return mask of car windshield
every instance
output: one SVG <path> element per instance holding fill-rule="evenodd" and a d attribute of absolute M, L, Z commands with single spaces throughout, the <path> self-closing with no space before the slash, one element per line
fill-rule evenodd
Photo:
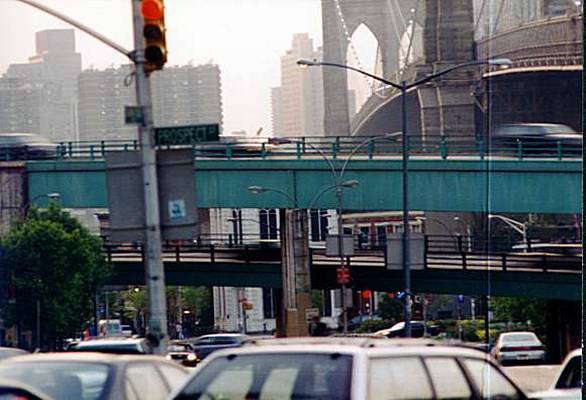
<path fill-rule="evenodd" d="M 537 342 L 538 340 L 535 335 L 527 333 L 520 333 L 518 334 L 510 334 L 503 336 L 503 342 L 527 342 L 531 341 L 533 342 Z"/>
<path fill-rule="evenodd" d="M 203 368 L 176 398 L 176 400 L 217 399 L 240 399 L 247 398 L 270 399 L 350 399 L 351 368 L 352 357 L 335 352 L 330 354 L 302 353 L 284 353 L 229 355 L 217 358 Z"/>
<path fill-rule="evenodd" d="M 94 400 L 100 398 L 106 389 L 106 384 L 112 368 L 104 364 L 87 362 L 56 362 L 30 362 L 8 363 L 0 365 L 0 377 L 20 381 L 28 384 L 56 399 Z"/>
<path fill-rule="evenodd" d="M 580 388 L 582 385 L 581 363 L 582 358 L 579 354 L 569 360 L 555 385 L 556 389 L 565 389 Z"/>

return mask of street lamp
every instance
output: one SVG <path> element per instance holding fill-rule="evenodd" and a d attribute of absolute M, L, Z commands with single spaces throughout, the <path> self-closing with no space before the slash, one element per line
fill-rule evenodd
<path fill-rule="evenodd" d="M 32 205 L 38 200 L 43 198 L 47 198 L 50 202 L 57 202 L 59 201 L 61 197 L 60 193 L 55 192 L 51 192 L 53 193 L 41 194 L 36 196 L 26 203 L 24 207 L 24 214 L 25 218 L 28 214 L 31 206 Z"/>
<path fill-rule="evenodd" d="M 321 149 L 307 142 L 286 138 L 273 138 L 269 139 L 269 143 L 275 145 L 279 145 L 295 143 L 305 145 L 311 148 L 319 154 L 326 162 L 330 168 L 334 184 L 320 191 L 314 198 L 310 204 L 310 210 L 317 201 L 324 193 L 333 188 L 337 189 L 336 190 L 337 218 L 338 242 L 338 251 L 340 259 L 340 267 L 344 266 L 344 251 L 342 231 L 342 218 L 343 188 L 350 188 L 355 187 L 360 183 L 355 180 L 343 181 L 347 166 L 354 155 L 364 146 L 377 140 L 392 139 L 397 135 L 391 134 L 386 134 L 381 136 L 371 137 L 366 139 L 356 145 L 349 153 L 338 172 L 334 164 Z M 343 332 L 347 334 L 347 319 L 345 295 L 346 291 L 346 285 L 342 283 Z M 253 189 L 258 192 L 258 186 Z"/>
<path fill-rule="evenodd" d="M 403 212 L 402 261 L 404 273 L 404 291 L 406 295 L 404 308 L 405 324 L 405 330 L 407 338 L 411 336 L 410 312 L 411 294 L 411 278 L 408 243 L 409 243 L 409 218 L 408 195 L 407 166 L 407 154 L 408 150 L 407 143 L 407 98 L 406 94 L 409 89 L 416 87 L 455 70 L 471 66 L 482 65 L 489 65 L 509 68 L 513 63 L 508 59 L 491 59 L 483 61 L 473 61 L 460 64 L 447 68 L 422 78 L 411 83 L 402 80 L 399 84 L 348 65 L 328 62 L 319 62 L 315 60 L 299 59 L 296 64 L 304 67 L 317 66 L 330 66 L 354 71 L 367 76 L 373 79 L 400 90 L 402 102 L 402 197 Z"/>
<path fill-rule="evenodd" d="M 524 252 L 528 252 L 527 224 L 501 215 L 493 214 L 489 214 L 487 219 L 498 219 L 506 223 L 510 227 L 514 230 L 522 235 L 524 246 Z"/>
<path fill-rule="evenodd" d="M 471 229 L 469 224 L 464 222 L 460 217 L 456 216 L 452 218 L 454 221 L 459 223 L 463 225 L 466 231 L 467 239 L 467 245 L 469 254 L 472 250 L 472 238 Z"/>

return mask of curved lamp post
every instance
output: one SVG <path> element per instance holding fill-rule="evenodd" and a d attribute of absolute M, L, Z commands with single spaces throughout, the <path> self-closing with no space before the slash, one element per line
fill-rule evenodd
<path fill-rule="evenodd" d="M 348 65 L 328 62 L 319 62 L 315 60 L 299 59 L 296 64 L 304 67 L 317 66 L 325 66 L 341 68 L 354 71 L 400 90 L 402 102 L 402 189 L 403 218 L 402 255 L 402 264 L 404 272 L 405 300 L 404 310 L 405 322 L 405 330 L 407 338 L 411 336 L 411 325 L 410 321 L 411 315 L 410 305 L 411 301 L 411 277 L 408 242 L 409 244 L 409 218 L 408 195 L 407 164 L 408 155 L 407 140 L 407 109 L 406 94 L 409 89 L 419 86 L 455 70 L 472 66 L 481 65 L 491 65 L 503 67 L 508 67 L 513 63 L 508 59 L 491 59 L 483 61 L 473 61 L 452 66 L 422 78 L 411 83 L 407 83 L 404 79 L 399 84 Z"/>
<path fill-rule="evenodd" d="M 506 217 L 502 215 L 493 214 L 489 214 L 487 219 L 498 219 L 504 222 L 510 227 L 517 232 L 522 235 L 524 246 L 524 252 L 528 252 L 527 225 L 519 221 Z"/>
<path fill-rule="evenodd" d="M 54 192 L 53 193 L 41 194 L 34 197 L 24 205 L 24 214 L 25 218 L 27 216 L 31 206 L 38 200 L 43 198 L 47 198 L 50 201 L 58 202 L 59 201 L 61 197 L 60 193 Z"/>

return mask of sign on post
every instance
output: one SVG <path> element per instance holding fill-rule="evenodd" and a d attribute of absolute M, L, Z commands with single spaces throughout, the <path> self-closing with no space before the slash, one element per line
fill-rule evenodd
<path fill-rule="evenodd" d="M 333 235 L 328 235 L 326 238 L 326 256 L 331 257 L 340 257 L 340 243 L 342 246 L 342 256 L 346 257 L 350 257 L 354 256 L 354 239 L 352 235 L 348 234 L 343 234 L 340 242 L 340 235 L 337 234 Z"/>
<path fill-rule="evenodd" d="M 350 282 L 350 270 L 347 266 L 343 265 L 343 266 L 337 268 L 337 283 L 341 285 L 349 284 Z"/>
<path fill-rule="evenodd" d="M 142 107 L 138 106 L 125 106 L 125 123 L 128 124 L 142 124 L 144 120 L 143 110 Z"/>
<path fill-rule="evenodd" d="M 196 193 L 193 165 L 193 158 L 191 149 L 180 149 L 176 150 L 157 150 L 157 170 L 161 228 L 163 240 L 189 240 L 197 236 L 198 214 L 196 204 Z M 110 207 L 110 237 L 113 242 L 123 242 L 144 241 L 144 230 L 145 222 L 140 153 L 132 151 L 106 153 L 106 159 L 108 200 Z"/>
<path fill-rule="evenodd" d="M 215 141 L 219 141 L 219 124 L 206 124 L 204 125 L 181 126 L 163 127 L 155 128 L 155 142 L 157 146 L 172 145 L 190 145 L 196 143 Z"/>
<path fill-rule="evenodd" d="M 403 270 L 403 261 L 402 254 L 403 248 L 402 243 L 403 233 L 397 233 L 388 235 L 387 242 L 387 269 L 392 270 Z M 409 247 L 409 265 L 412 270 L 420 270 L 424 268 L 424 260 L 425 256 L 424 252 L 425 248 L 424 241 L 424 234 L 411 233 L 408 245 Z"/>

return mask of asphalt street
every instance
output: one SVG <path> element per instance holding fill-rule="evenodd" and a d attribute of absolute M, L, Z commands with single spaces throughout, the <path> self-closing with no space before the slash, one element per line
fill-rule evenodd
<path fill-rule="evenodd" d="M 552 385 L 553 381 L 561 366 L 559 365 L 533 365 L 529 366 L 512 366 L 504 367 L 504 369 L 509 376 L 527 393 L 549 389 L 548 388 Z"/>

